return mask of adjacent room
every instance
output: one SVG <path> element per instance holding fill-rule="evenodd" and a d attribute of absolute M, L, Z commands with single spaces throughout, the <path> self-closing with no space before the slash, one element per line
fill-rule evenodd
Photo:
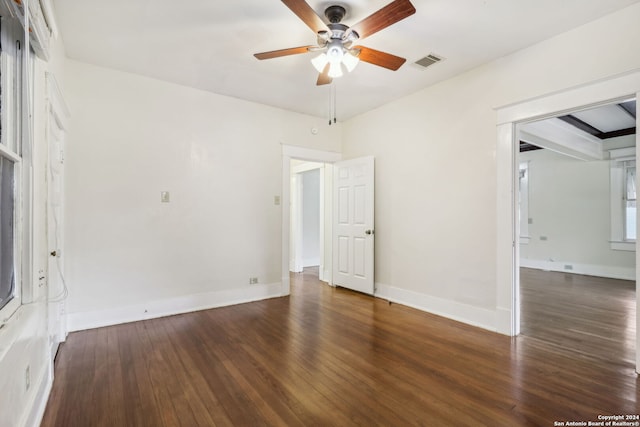
<path fill-rule="evenodd" d="M 510 426 L 622 421 L 640 422 L 637 296 L 636 102 L 640 88 L 640 6 L 639 0 L 579 0 L 526 2 L 507 0 L 239 0 L 235 1 L 7 0 L 0 2 L 0 382 L 0 426 L 490 425 Z"/>
<path fill-rule="evenodd" d="M 596 358 L 608 363 L 627 367 L 635 364 L 635 347 L 625 337 L 635 335 L 636 219 L 635 171 L 636 129 L 636 100 L 630 99 L 584 109 L 577 109 L 559 116 L 522 125 L 519 134 L 519 197 L 521 334 L 543 340 L 563 350 L 585 358 Z"/>

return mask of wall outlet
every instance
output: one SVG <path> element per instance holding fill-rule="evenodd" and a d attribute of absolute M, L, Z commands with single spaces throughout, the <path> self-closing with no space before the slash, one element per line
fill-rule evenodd
<path fill-rule="evenodd" d="M 258 278 L 256 277 L 251 277 L 249 280 L 249 284 L 257 284 L 258 282 Z"/>
<path fill-rule="evenodd" d="M 567 265 L 569 264 L 565 265 L 564 264 L 564 269 L 567 270 L 573 270 L 573 266 L 571 265 Z"/>
<path fill-rule="evenodd" d="M 547 241 L 547 236 L 540 236 L 540 240 L 543 241 Z"/>
<path fill-rule="evenodd" d="M 28 391 L 30 387 L 30 367 L 28 364 L 25 370 L 25 391 Z"/>

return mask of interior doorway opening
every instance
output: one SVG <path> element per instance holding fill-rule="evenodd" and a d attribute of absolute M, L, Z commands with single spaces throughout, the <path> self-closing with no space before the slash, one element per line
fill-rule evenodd
<path fill-rule="evenodd" d="M 635 341 L 636 213 L 636 182 L 635 163 L 636 141 L 636 100 L 631 98 L 587 108 L 577 108 L 552 117 L 520 124 L 517 129 L 516 140 L 517 195 L 518 267 L 517 283 L 520 306 L 520 333 L 549 342 L 575 354 L 633 366 Z"/>
<path fill-rule="evenodd" d="M 496 147 L 497 197 L 496 223 L 497 227 L 496 268 L 497 287 L 496 304 L 496 331 L 513 337 L 520 333 L 519 269 L 519 246 L 518 241 L 520 236 L 517 197 L 518 175 L 517 160 L 518 135 L 517 128 L 522 124 L 557 116 L 566 111 L 574 110 L 580 106 L 587 108 L 640 97 L 640 71 L 635 70 L 629 72 L 588 83 L 547 95 L 496 108 L 496 117 L 497 143 Z M 635 364 L 638 373 L 640 365 L 640 352 L 637 347 L 640 340 L 640 317 L 636 315 L 636 325 L 634 346 L 636 355 Z M 640 301 L 640 297 L 636 291 L 636 311 Z M 640 258 L 636 250 L 636 266 Z M 639 278 L 636 270 L 636 284 Z M 639 139 L 636 133 L 636 146 Z M 639 121 L 636 117 L 636 129 Z"/>
<path fill-rule="evenodd" d="M 300 273 L 306 268 L 317 269 L 319 280 L 331 283 L 331 261 L 332 256 L 331 233 L 332 180 L 333 172 L 332 164 L 328 163 L 307 161 L 294 158 L 290 160 L 290 215 L 289 272 Z"/>
<path fill-rule="evenodd" d="M 320 163 L 325 165 L 324 181 L 331 182 L 332 176 L 326 173 L 329 169 L 327 166 L 341 160 L 341 153 L 319 150 L 288 145 L 283 145 L 282 168 L 282 252 L 281 271 L 282 295 L 290 295 L 290 272 L 292 260 L 291 251 L 291 242 L 293 234 L 291 229 L 292 215 L 292 160 L 307 162 Z M 325 255 L 322 260 L 323 268 L 323 280 L 332 285 L 332 252 L 328 252 L 329 256 Z M 324 212 L 332 212 L 332 193 L 327 194 L 327 187 L 333 188 L 325 185 L 324 192 Z M 325 213 L 325 225 L 324 234 L 332 237 L 331 220 L 332 216 Z M 325 239 L 324 252 L 332 251 L 331 238 Z"/>

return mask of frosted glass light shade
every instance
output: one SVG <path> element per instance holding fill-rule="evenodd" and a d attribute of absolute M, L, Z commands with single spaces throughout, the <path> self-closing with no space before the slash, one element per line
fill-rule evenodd
<path fill-rule="evenodd" d="M 341 67 L 341 63 L 337 62 L 330 62 L 330 66 L 328 74 L 329 77 L 334 78 L 341 77 L 343 74 Z"/>
<path fill-rule="evenodd" d="M 356 56 L 350 53 L 346 53 L 343 57 L 342 61 L 346 68 L 348 72 L 352 72 L 355 68 L 359 62 L 359 58 Z"/>
<path fill-rule="evenodd" d="M 311 62 L 315 69 L 320 73 L 322 73 L 329 60 L 326 54 L 324 53 L 323 53 L 318 56 L 312 59 Z"/>

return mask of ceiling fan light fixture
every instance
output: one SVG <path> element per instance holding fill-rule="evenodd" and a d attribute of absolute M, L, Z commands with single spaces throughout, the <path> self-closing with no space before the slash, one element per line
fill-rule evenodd
<path fill-rule="evenodd" d="M 312 59 L 311 62 L 315 69 L 321 74 L 329 61 L 329 59 L 326 54 L 327 53 L 321 53 L 321 54 Z"/>
<path fill-rule="evenodd" d="M 345 66 L 348 72 L 352 72 L 358 64 L 359 60 L 358 56 L 355 55 L 350 52 L 347 52 L 343 57 L 342 62 Z"/>
<path fill-rule="evenodd" d="M 333 40 L 329 45 L 328 49 L 326 53 L 330 63 L 334 64 L 340 64 L 344 56 L 344 48 L 341 41 L 337 40 Z"/>
<path fill-rule="evenodd" d="M 332 78 L 337 78 L 342 76 L 343 74 L 341 64 L 340 62 L 331 62 L 330 60 L 330 67 L 328 72 L 328 76 Z"/>

